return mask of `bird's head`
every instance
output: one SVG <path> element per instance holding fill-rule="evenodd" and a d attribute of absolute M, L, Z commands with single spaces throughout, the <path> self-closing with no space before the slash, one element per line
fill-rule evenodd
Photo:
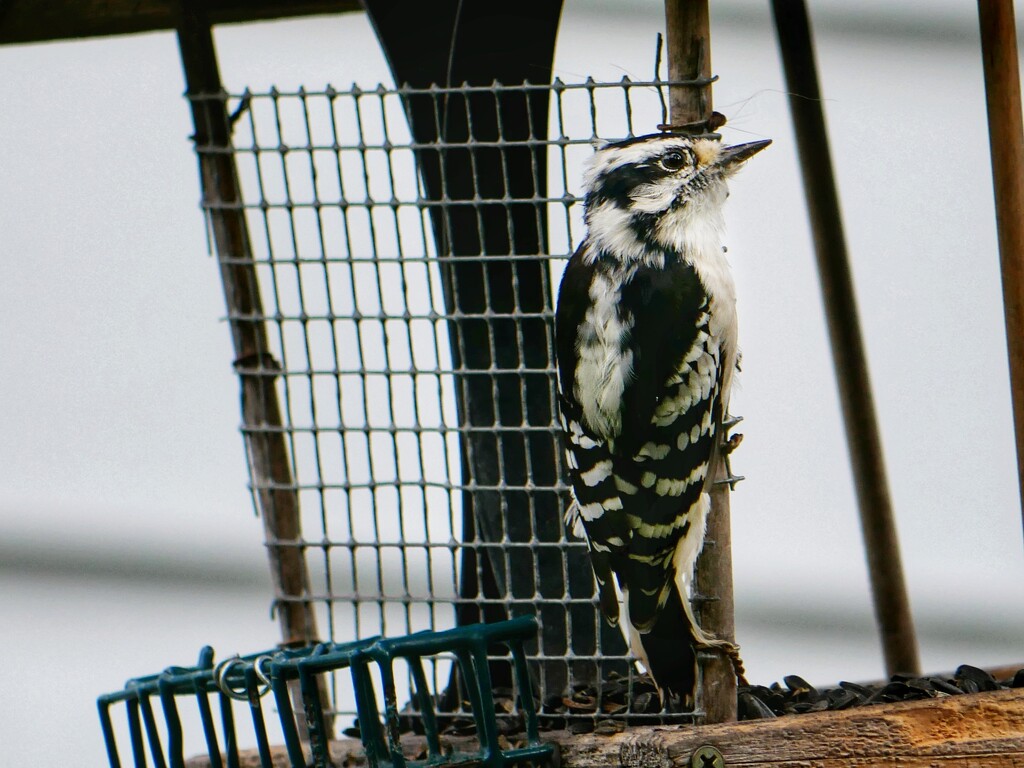
<path fill-rule="evenodd" d="M 722 204 L 727 196 L 726 182 L 746 160 L 770 144 L 770 139 L 728 146 L 715 139 L 656 134 L 608 144 L 597 149 L 587 166 L 584 175 L 586 219 L 590 236 L 596 239 L 605 251 L 626 259 L 643 257 L 649 250 L 671 248 L 683 251 L 712 235 L 720 236 Z"/>

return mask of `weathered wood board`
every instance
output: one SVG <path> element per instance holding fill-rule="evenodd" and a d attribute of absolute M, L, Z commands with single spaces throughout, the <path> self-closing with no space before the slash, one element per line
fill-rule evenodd
<path fill-rule="evenodd" d="M 900 766 L 904 768 L 944 768 L 958 766 L 977 768 L 1024 767 L 1024 690 L 1018 689 L 858 708 L 839 712 L 824 712 L 740 723 L 687 728 L 652 728 L 628 731 L 612 736 L 585 735 L 560 740 L 562 768 L 592 768 L 622 765 L 628 768 L 661 768 L 690 766 L 691 754 L 702 745 L 713 745 L 722 753 L 725 768 L 866 768 L 870 766 Z"/>
<path fill-rule="evenodd" d="M 684 726 L 632 728 L 612 735 L 551 733 L 544 737 L 560 744 L 560 768 L 689 768 L 694 751 L 707 744 L 721 751 L 725 768 L 866 768 L 874 766 L 898 766 L 902 768 L 1024 768 L 1024 689 L 1017 689 L 857 708 L 839 712 L 822 712 L 740 723 L 695 727 Z M 364 763 L 358 741 L 333 742 L 331 752 L 337 766 L 357 766 Z M 249 752 L 241 762 L 243 768 L 259 766 L 258 755 Z M 289 766 L 283 749 L 275 749 L 274 766 Z M 210 762 L 203 757 L 188 761 L 188 768 L 206 768 Z"/>

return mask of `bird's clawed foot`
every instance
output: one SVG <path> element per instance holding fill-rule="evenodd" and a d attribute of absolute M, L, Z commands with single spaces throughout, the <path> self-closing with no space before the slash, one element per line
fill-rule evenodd
<path fill-rule="evenodd" d="M 727 414 L 722 421 L 722 425 L 726 431 L 727 431 L 736 425 L 744 420 L 742 416 L 735 416 L 731 414 Z"/>
<path fill-rule="evenodd" d="M 743 433 L 734 433 L 727 438 L 723 443 L 723 455 L 728 456 L 742 443 L 743 437 Z"/>
<path fill-rule="evenodd" d="M 720 447 L 721 457 L 724 463 L 725 473 L 725 478 L 715 480 L 715 485 L 728 485 L 730 490 L 734 490 L 736 484 L 745 478 L 733 474 L 731 464 L 731 454 L 742 442 L 744 436 L 740 433 L 730 435 L 729 430 L 741 422 L 744 418 L 727 414 L 722 422 L 721 440 Z"/>
<path fill-rule="evenodd" d="M 737 644 L 723 640 L 713 640 L 709 638 L 705 638 L 703 642 L 699 642 L 696 646 L 698 650 L 713 651 L 728 657 L 732 665 L 739 686 L 749 686 L 749 682 L 745 676 L 745 667 L 742 659 L 740 655 L 740 648 Z"/>

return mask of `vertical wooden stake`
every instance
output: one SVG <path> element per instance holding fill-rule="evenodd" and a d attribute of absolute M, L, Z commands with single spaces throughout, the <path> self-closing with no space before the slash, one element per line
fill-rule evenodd
<path fill-rule="evenodd" d="M 731 642 L 735 640 L 729 493 L 729 484 L 721 483 L 714 486 L 711 495 L 712 504 L 707 527 L 705 547 L 697 562 L 694 585 L 699 601 L 697 608 L 702 629 L 714 637 Z M 708 0 L 666 0 L 666 35 L 669 79 L 673 81 L 682 80 L 710 79 L 711 73 L 709 9 Z M 737 714 L 736 679 L 731 661 L 720 654 L 701 656 L 701 702 L 707 723 L 735 722 Z M 670 88 L 670 122 L 676 126 L 708 120 L 712 113 L 711 85 L 701 87 L 679 86 Z M 726 477 L 725 463 L 720 461 L 715 480 L 722 480 Z"/>
<path fill-rule="evenodd" d="M 808 15 L 804 0 L 773 0 L 772 7 L 786 78 L 820 280 L 861 521 L 876 618 L 880 631 L 887 672 L 920 674 L 916 638 L 903 574 L 896 530 L 860 326 L 827 135 Z"/>
<path fill-rule="evenodd" d="M 280 367 L 270 354 L 258 281 L 253 259 L 234 155 L 226 150 L 231 147 L 231 128 L 225 104 L 212 32 L 203 4 L 195 0 L 183 0 L 177 34 L 194 126 L 203 202 L 218 259 L 241 388 L 242 428 L 256 503 L 263 523 L 272 578 L 277 599 L 276 609 L 284 645 L 308 645 L 318 641 L 315 612 L 309 597 L 309 578 L 303 549 L 298 498 L 284 435 L 276 385 Z M 301 697 L 295 682 L 288 684 L 298 711 L 302 711 Z M 304 718 L 297 719 L 301 739 L 308 740 Z M 322 698 L 327 701 L 323 677 L 317 678 Z"/>
<path fill-rule="evenodd" d="M 670 81 L 681 81 L 711 78 L 711 69 L 709 4 L 707 0 L 665 0 L 668 75 Z M 669 86 L 670 121 L 674 126 L 705 120 L 712 114 L 711 85 L 701 87 L 687 86 Z"/>
<path fill-rule="evenodd" d="M 277 608 L 284 644 L 307 644 L 317 641 L 315 614 L 308 599 L 309 581 L 301 540 L 298 501 L 290 461 L 281 426 L 282 420 L 275 382 L 280 372 L 270 353 L 256 272 L 254 267 L 234 157 L 229 151 L 231 130 L 226 109 L 210 24 L 200 3 L 183 2 L 178 31 L 179 45 L 193 119 L 202 193 L 218 259 L 236 359 L 235 365 L 242 383 L 243 430 L 256 498 L 266 535 L 272 575 L 280 601 Z"/>
<path fill-rule="evenodd" d="M 996 214 L 1003 287 L 1004 309 L 1016 443 L 1020 497 L 1024 508 L 1024 368 L 1024 130 L 1022 126 L 1021 97 L 1013 0 L 979 0 L 978 4 Z"/>

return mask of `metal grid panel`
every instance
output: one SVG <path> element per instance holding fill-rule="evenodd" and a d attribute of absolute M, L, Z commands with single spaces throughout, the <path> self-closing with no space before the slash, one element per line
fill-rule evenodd
<path fill-rule="evenodd" d="M 554 416 L 553 293 L 565 262 L 583 233 L 577 185 L 592 142 L 649 132 L 662 113 L 656 83 L 618 82 L 475 88 L 305 90 L 190 97 L 197 101 L 226 100 L 234 129 L 230 147 L 198 143 L 199 156 L 231 153 L 237 169 L 242 199 L 225 200 L 207 190 L 203 205 L 211 224 L 223 209 L 242 213 L 248 230 L 249 253 L 219 253 L 221 266 L 254 269 L 263 310 L 229 315 L 229 321 L 265 324 L 268 348 L 250 373 L 273 378 L 283 423 L 243 424 L 248 437 L 283 434 L 290 466 L 285 483 L 252 470 L 252 488 L 258 511 L 262 492 L 292 492 L 297 498 L 302 532 L 298 540 L 267 537 L 270 550 L 292 548 L 304 553 L 309 583 L 303 595 L 277 586 L 276 603 L 312 603 L 326 640 L 341 642 L 376 634 L 395 635 L 454 626 L 459 606 L 485 611 L 489 604 L 513 614 L 535 611 L 572 639 L 581 634 L 573 622 L 599 623 L 582 543 L 566 539 L 559 519 L 567 498 L 561 452 L 553 419 L 534 425 L 524 415 L 540 381 L 547 412 Z M 601 648 L 602 627 L 590 626 L 588 642 L 533 648 L 542 696 L 557 696 L 592 678 L 597 658 L 626 670 L 621 649 Z M 543 252 L 517 253 L 514 245 L 499 253 L 451 254 L 453 211 L 473 211 L 479 230 L 497 205 L 506 212 L 509 244 L 516 243 L 516 205 L 529 204 Z M 542 305 L 525 307 L 514 274 L 510 296 L 491 296 L 485 275 L 481 311 L 465 312 L 451 264 L 461 269 L 527 262 L 541 265 Z M 549 106 L 547 135 L 509 138 L 501 134 L 503 97 L 522 97 L 528 107 L 542 90 Z M 413 141 L 406 110 L 413 99 L 430 100 L 442 137 L 453 108 L 463 105 L 468 138 L 426 143 Z M 502 512 L 529 510 L 525 537 L 463 510 L 489 493 Z M 531 152 L 533 193 L 512 197 L 508 153 L 518 148 Z M 474 170 L 471 193 L 451 193 L 446 153 L 464 152 Z M 490 141 L 477 138 L 472 123 L 482 100 L 493 100 L 497 132 Z M 481 181 L 475 162 L 487 152 L 501 153 L 499 195 Z M 467 412 L 475 392 L 489 385 L 494 412 L 483 420 Z M 443 194 L 429 196 L 421 171 L 435 151 Z M 519 417 L 496 413 L 507 387 L 519 388 Z M 502 459 L 519 451 L 525 456 L 525 477 L 510 480 Z M 531 467 L 532 441 L 543 441 L 555 467 Z M 487 445 L 497 448 L 489 472 L 472 453 Z M 487 367 L 470 366 L 475 344 L 491 351 Z M 449 672 L 443 663 L 434 667 L 435 690 L 444 690 Z M 337 711 L 353 711 L 347 692 L 335 690 Z M 575 578 L 589 585 L 583 597 L 565 587 Z M 550 590 L 542 572 L 560 574 L 561 584 Z M 531 365 L 531 347 L 539 350 L 542 366 Z M 481 586 L 493 576 L 497 593 Z"/>

